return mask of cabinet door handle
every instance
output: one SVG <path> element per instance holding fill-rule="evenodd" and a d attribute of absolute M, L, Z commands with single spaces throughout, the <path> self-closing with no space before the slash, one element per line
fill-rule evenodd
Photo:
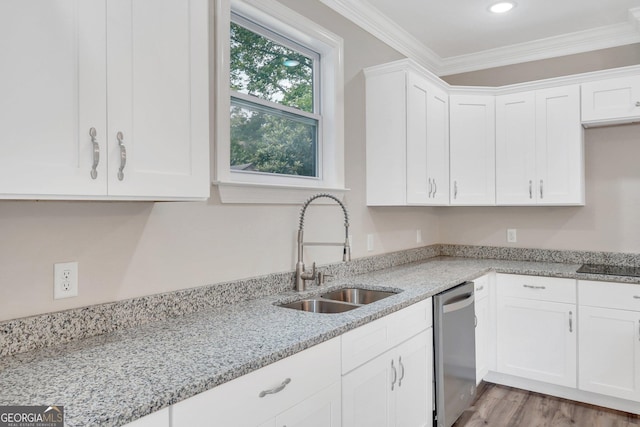
<path fill-rule="evenodd" d="M 120 150 L 120 165 L 119 170 L 117 176 L 120 181 L 124 180 L 124 174 L 123 172 L 126 165 L 127 157 L 126 146 L 125 148 L 123 133 L 118 131 L 116 135 Z"/>
<path fill-rule="evenodd" d="M 477 315 L 474 315 L 474 327 L 476 327 L 477 329 L 478 321 Z"/>
<path fill-rule="evenodd" d="M 524 283 L 523 287 L 531 289 L 541 289 L 543 290 L 547 288 L 544 286 L 537 286 L 525 284 Z"/>
<path fill-rule="evenodd" d="M 478 292 L 483 290 L 484 289 L 484 285 L 479 286 L 478 288 L 476 288 L 475 292 Z"/>
<path fill-rule="evenodd" d="M 541 178 L 540 183 L 540 198 L 543 199 L 544 197 L 543 185 L 543 181 Z"/>
<path fill-rule="evenodd" d="M 272 389 L 262 391 L 259 393 L 259 397 L 262 398 L 269 394 L 274 394 L 278 393 L 284 389 L 291 381 L 291 379 L 290 378 L 286 378 L 280 385 Z"/>
<path fill-rule="evenodd" d="M 93 160 L 92 169 L 90 173 L 91 178 L 95 180 L 97 177 L 97 168 L 99 163 L 100 157 L 100 149 L 99 144 L 97 141 L 97 133 L 96 129 L 92 127 L 89 131 L 89 133 L 93 147 Z"/>
<path fill-rule="evenodd" d="M 636 107 L 640 107 L 640 101 L 637 101 L 635 105 Z"/>
<path fill-rule="evenodd" d="M 432 181 L 430 177 L 428 180 L 428 198 L 431 198 L 432 196 Z"/>
<path fill-rule="evenodd" d="M 391 362 L 391 367 L 393 375 L 392 379 L 391 390 L 392 392 L 394 389 L 394 388 L 397 378 L 397 371 L 394 365 L 394 361 L 392 359 Z"/>
<path fill-rule="evenodd" d="M 454 199 L 458 198 L 457 197 L 458 192 L 458 188 L 457 181 L 454 181 Z"/>
<path fill-rule="evenodd" d="M 572 333 L 573 331 L 572 311 L 570 311 L 569 314 L 569 332 Z"/>
<path fill-rule="evenodd" d="M 434 189 L 433 193 L 433 197 L 435 198 L 437 191 L 437 183 L 434 177 L 433 181 Z"/>
<path fill-rule="evenodd" d="M 401 371 L 400 377 L 398 383 L 398 387 L 401 387 L 401 383 L 405 375 L 405 371 L 404 366 L 401 360 L 401 355 L 399 358 L 400 373 Z"/>
<path fill-rule="evenodd" d="M 638 295 L 634 295 L 633 298 L 636 299 L 640 299 L 640 296 Z"/>
<path fill-rule="evenodd" d="M 530 199 L 532 199 L 532 195 L 533 191 L 532 186 L 532 180 L 529 180 L 529 193 Z"/>

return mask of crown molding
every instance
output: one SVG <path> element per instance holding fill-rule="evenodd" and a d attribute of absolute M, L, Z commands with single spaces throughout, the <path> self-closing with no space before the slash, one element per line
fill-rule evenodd
<path fill-rule="evenodd" d="M 324 4 L 342 15 L 407 57 L 439 76 L 461 73 L 538 60 L 581 53 L 636 43 L 640 43 L 640 7 L 630 9 L 627 22 L 602 27 L 493 49 L 477 52 L 471 54 L 442 58 L 402 28 L 364 0 L 319 0 Z"/>
<path fill-rule="evenodd" d="M 448 75 L 508 65 L 581 53 L 636 43 L 640 43 L 640 27 L 631 25 L 627 22 L 563 35 L 477 52 L 471 54 L 445 58 L 442 61 L 442 65 L 438 70 L 438 75 Z M 638 15 L 640 20 L 640 9 Z"/>
<path fill-rule="evenodd" d="M 365 1 L 361 0 L 320 0 L 320 2 L 337 12 L 388 45 L 407 57 L 412 59 L 422 66 L 434 72 L 442 66 L 442 59 L 434 52 L 385 15 Z"/>

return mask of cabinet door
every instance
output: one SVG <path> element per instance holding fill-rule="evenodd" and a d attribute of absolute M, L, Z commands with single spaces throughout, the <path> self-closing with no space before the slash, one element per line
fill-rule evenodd
<path fill-rule="evenodd" d="M 208 197 L 210 184 L 209 170 L 208 101 L 208 8 L 206 0 L 114 0 L 107 3 L 108 112 L 109 116 L 108 142 L 109 146 L 109 194 L 117 196 L 166 197 Z"/>
<path fill-rule="evenodd" d="M 536 160 L 535 149 L 535 91 L 506 95 L 496 97 L 496 202 L 500 205 L 517 205 L 536 204 L 537 190 L 535 164 Z"/>
<path fill-rule="evenodd" d="M 393 416 L 391 404 L 392 394 L 392 382 L 397 373 L 397 362 L 393 358 L 393 350 L 381 355 L 342 377 L 342 399 L 343 427 L 385 427 L 393 425 Z"/>
<path fill-rule="evenodd" d="M 340 382 L 336 382 L 335 384 L 308 398 L 276 417 L 275 422 L 275 427 L 340 427 L 341 423 L 341 398 L 340 393 L 341 387 Z"/>
<path fill-rule="evenodd" d="M 583 130 L 580 120 L 580 94 L 578 85 L 574 85 L 536 91 L 536 162 L 538 193 L 538 204 L 572 204 L 579 205 L 584 204 L 584 153 Z"/>
<path fill-rule="evenodd" d="M 395 392 L 395 427 L 424 427 L 433 425 L 433 343 L 432 328 L 409 340 L 397 347 L 396 352 L 398 364 L 398 377 L 397 388 Z"/>
<path fill-rule="evenodd" d="M 640 401 L 640 312 L 627 311 L 614 309 L 580 306 L 579 338 L 579 389 L 625 399 Z"/>
<path fill-rule="evenodd" d="M 447 93 L 434 87 L 428 95 L 427 120 L 427 180 L 430 185 L 429 192 L 430 195 L 429 204 L 434 205 L 449 205 L 449 102 Z"/>
<path fill-rule="evenodd" d="M 0 134 L 2 138 L 2 149 L 0 153 L 0 198 L 49 196 L 59 198 L 67 196 L 106 194 L 106 121 L 105 2 L 97 0 L 3 0 L 0 4 L 0 55 L 2 62 L 0 69 Z M 100 153 L 100 161 L 97 166 L 95 179 L 91 178 L 94 148 L 89 131 L 95 127 Z"/>
<path fill-rule="evenodd" d="M 489 333 L 490 329 L 489 324 L 490 319 L 489 312 L 489 297 L 475 300 L 475 314 L 476 318 L 475 333 L 476 374 L 476 382 L 478 385 L 489 371 L 488 365 L 489 359 L 489 344 L 490 340 Z"/>
<path fill-rule="evenodd" d="M 600 81 L 585 83 L 581 85 L 582 122 L 601 122 L 604 124 L 611 124 L 624 122 L 632 118 L 640 118 L 640 76 L 632 76 L 609 79 Z"/>
<path fill-rule="evenodd" d="M 428 204 L 431 195 L 428 180 L 427 169 L 428 108 L 430 93 L 429 83 L 414 73 L 407 73 L 407 118 L 406 176 L 406 199 L 408 204 Z"/>
<path fill-rule="evenodd" d="M 497 368 L 499 372 L 568 387 L 576 387 L 576 306 L 572 304 L 504 297 L 498 296 L 497 341 Z"/>
<path fill-rule="evenodd" d="M 450 95 L 450 170 L 451 178 L 450 199 L 451 205 L 495 205 L 495 102 L 493 96 L 469 95 Z"/>

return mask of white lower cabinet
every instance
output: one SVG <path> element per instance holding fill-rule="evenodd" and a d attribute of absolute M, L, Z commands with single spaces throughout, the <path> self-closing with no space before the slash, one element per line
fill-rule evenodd
<path fill-rule="evenodd" d="M 433 359 L 432 300 L 430 298 L 419 303 L 346 333 L 342 337 L 343 368 L 342 389 L 342 399 L 343 427 L 361 426 L 366 427 L 418 427 L 431 426 L 433 415 Z"/>
<path fill-rule="evenodd" d="M 339 426 L 341 417 L 340 406 L 340 338 L 335 338 L 246 375 L 173 405 L 171 413 L 171 427 L 216 426 L 289 426 L 306 426 L 329 427 Z"/>
<path fill-rule="evenodd" d="M 575 298 L 575 280 L 499 274 L 497 278 L 497 368 L 498 372 L 547 383 L 576 388 L 577 350 L 577 316 Z"/>
<path fill-rule="evenodd" d="M 343 399 L 343 427 L 360 427 L 389 426 L 407 427 L 432 425 L 432 329 L 428 329 L 396 347 L 357 368 L 343 377 L 342 389 Z"/>
<path fill-rule="evenodd" d="M 491 302 L 493 274 L 488 274 L 473 280 L 474 284 L 475 300 L 475 314 L 476 318 L 475 327 L 475 343 L 476 365 L 476 383 L 479 384 L 489 371 L 493 357 L 492 344 L 494 344 L 495 328 L 494 316 L 492 314 L 492 306 Z"/>
<path fill-rule="evenodd" d="M 580 312 L 579 329 L 579 389 L 614 397 L 640 402 L 640 286 L 634 285 L 599 282 L 579 281 L 579 308 Z"/>

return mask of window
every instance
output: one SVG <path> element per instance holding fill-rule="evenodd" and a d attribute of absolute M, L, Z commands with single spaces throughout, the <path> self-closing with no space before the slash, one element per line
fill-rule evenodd
<path fill-rule="evenodd" d="M 230 28 L 230 166 L 231 170 L 311 177 L 318 177 L 318 134 L 321 117 L 318 113 L 317 72 L 320 55 L 300 45 L 232 13 Z"/>
<path fill-rule="evenodd" d="M 215 17 L 216 39 L 216 62 L 215 179 L 223 202 L 243 202 L 298 203 L 319 190 L 344 193 L 344 144 L 342 40 L 307 18 L 292 11 L 274 0 L 247 3 L 240 0 L 217 0 Z"/>

